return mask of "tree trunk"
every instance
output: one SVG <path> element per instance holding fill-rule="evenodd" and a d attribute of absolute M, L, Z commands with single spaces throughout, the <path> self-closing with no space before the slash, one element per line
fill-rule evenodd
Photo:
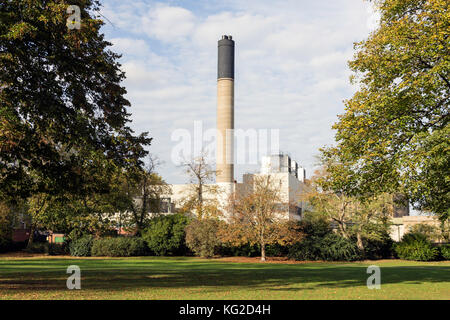
<path fill-rule="evenodd" d="M 364 247 L 362 239 L 361 234 L 360 232 L 357 232 L 357 244 L 358 248 L 362 251 L 364 251 Z"/>
<path fill-rule="evenodd" d="M 346 239 L 348 239 L 349 238 L 346 230 L 345 223 L 346 222 L 343 222 L 339 221 L 338 223 L 340 231 L 341 231 L 342 236 Z"/>
<path fill-rule="evenodd" d="M 265 245 L 266 244 L 262 244 L 261 247 L 261 261 L 266 261 Z"/>
<path fill-rule="evenodd" d="M 203 217 L 203 186 L 202 182 L 200 182 L 198 188 L 198 216 L 201 220 Z"/>
<path fill-rule="evenodd" d="M 35 229 L 36 229 L 34 224 L 32 222 L 30 229 L 30 237 L 29 237 L 27 246 L 29 246 L 33 244 L 34 239 L 34 235 Z"/>
<path fill-rule="evenodd" d="M 261 236 L 260 244 L 261 248 L 261 261 L 266 261 L 265 243 L 263 236 Z"/>

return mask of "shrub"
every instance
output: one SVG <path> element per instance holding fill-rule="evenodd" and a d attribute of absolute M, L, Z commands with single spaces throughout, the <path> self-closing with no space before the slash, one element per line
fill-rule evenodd
<path fill-rule="evenodd" d="M 420 233 L 408 233 L 403 236 L 402 241 L 395 245 L 395 251 L 399 258 L 407 260 L 424 261 L 429 261 L 434 260 L 438 257 L 439 249 L 433 246 L 426 236 Z"/>
<path fill-rule="evenodd" d="M 32 243 L 27 245 L 26 249 L 24 250 L 28 253 L 37 253 L 44 254 L 48 253 L 48 243 L 42 242 L 34 242 Z"/>
<path fill-rule="evenodd" d="M 215 219 L 201 219 L 203 220 L 193 219 L 186 228 L 186 244 L 195 254 L 199 256 L 208 258 L 214 256 L 216 249 L 220 244 L 219 240 L 217 236 L 217 232 L 219 227 L 219 221 Z"/>
<path fill-rule="evenodd" d="M 18 242 L 13 242 L 12 240 L 8 239 L 3 242 L 0 239 L 0 253 L 5 252 L 15 252 L 23 250 L 27 247 L 28 241 L 29 240 Z"/>
<path fill-rule="evenodd" d="M 5 237 L 1 237 L 0 235 L 0 253 L 14 251 L 10 249 L 14 248 L 13 247 L 13 243 L 12 240 Z"/>
<path fill-rule="evenodd" d="M 50 255 L 66 255 L 70 253 L 67 243 L 61 243 L 63 244 L 57 243 L 49 243 L 47 246 L 47 253 Z"/>
<path fill-rule="evenodd" d="M 444 260 L 450 260 L 450 244 L 446 244 L 448 245 L 443 245 L 440 247 L 440 251 L 441 255 Z"/>
<path fill-rule="evenodd" d="M 90 235 L 86 235 L 78 239 L 71 241 L 69 246 L 70 254 L 73 256 L 77 256 L 82 257 L 91 256 L 91 250 L 93 243 L 93 237 Z"/>
<path fill-rule="evenodd" d="M 261 252 L 259 246 L 255 244 L 256 245 L 252 245 L 248 243 L 241 245 L 237 246 L 229 245 L 221 245 L 218 249 L 218 254 L 222 256 L 232 256 L 249 257 L 253 257 L 260 256 Z"/>
<path fill-rule="evenodd" d="M 346 239 L 334 233 L 330 233 L 322 237 L 308 237 L 303 241 L 295 244 L 289 249 L 288 258 L 301 261 L 314 260 L 337 261 L 353 261 L 362 259 L 362 254 L 354 242 L 349 239 Z"/>
<path fill-rule="evenodd" d="M 322 260 L 331 261 L 354 261 L 362 259 L 362 254 L 355 243 L 349 239 L 345 238 L 333 233 L 327 235 L 320 241 L 321 249 Z"/>
<path fill-rule="evenodd" d="M 322 260 L 321 246 L 320 242 L 322 238 L 314 237 L 305 238 L 302 242 L 297 243 L 291 246 L 288 253 L 288 258 L 299 261 L 307 261 Z"/>
<path fill-rule="evenodd" d="M 288 255 L 289 250 L 289 246 L 285 245 L 281 245 L 277 243 L 273 244 L 266 245 L 266 255 L 270 257 L 284 257 Z"/>
<path fill-rule="evenodd" d="M 380 239 L 365 239 L 363 240 L 365 252 L 364 253 L 364 257 L 367 259 L 373 259 L 371 260 L 391 258 L 394 255 L 393 250 L 394 243 L 392 239 L 391 239 L 389 235 L 385 235 Z"/>
<path fill-rule="evenodd" d="M 189 218 L 182 214 L 175 214 L 171 215 L 160 216 L 152 219 L 148 227 L 144 230 L 143 237 L 149 248 L 155 255 L 163 256 L 168 255 L 184 255 L 187 253 L 187 249 L 185 239 L 185 229 L 189 222 Z"/>
<path fill-rule="evenodd" d="M 313 213 L 307 212 L 305 215 L 304 219 L 299 222 L 300 227 L 300 231 L 304 234 L 306 238 L 310 238 L 315 237 L 322 238 L 331 233 L 332 233 L 332 228 L 331 230 L 330 224 L 327 220 Z"/>
<path fill-rule="evenodd" d="M 147 252 L 145 242 L 140 238 L 116 237 L 118 238 L 105 238 L 95 239 L 92 246 L 91 252 L 92 256 L 103 256 L 117 257 L 140 256 L 144 256 Z"/>

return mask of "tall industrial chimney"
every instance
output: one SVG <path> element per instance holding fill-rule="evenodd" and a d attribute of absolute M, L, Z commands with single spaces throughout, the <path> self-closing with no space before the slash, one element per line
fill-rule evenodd
<path fill-rule="evenodd" d="M 224 35 L 218 42 L 218 72 L 217 113 L 217 147 L 216 168 L 217 172 L 216 179 L 217 183 L 234 183 L 234 91 L 234 75 L 235 43 L 230 36 Z"/>

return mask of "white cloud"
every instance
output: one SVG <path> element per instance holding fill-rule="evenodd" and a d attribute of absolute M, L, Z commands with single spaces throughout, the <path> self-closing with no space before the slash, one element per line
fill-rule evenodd
<path fill-rule="evenodd" d="M 146 33 L 146 34 L 164 42 L 174 42 L 189 35 L 195 27 L 195 17 L 190 11 L 180 7 L 173 7 L 159 4 L 154 8 L 150 9 L 147 14 L 141 18 L 142 31 Z"/>
<path fill-rule="evenodd" d="M 151 52 L 148 45 L 145 41 L 141 39 L 123 38 L 115 38 L 108 40 L 113 44 L 115 52 L 125 54 L 128 56 L 126 57 L 137 56 L 143 58 L 152 53 Z"/>
<path fill-rule="evenodd" d="M 117 0 L 107 0 L 103 13 L 111 20 L 115 27 L 107 26 L 107 34 L 114 44 L 113 50 L 123 53 L 122 64 L 127 76 L 125 84 L 132 107 L 133 127 L 138 131 L 149 131 L 154 140 L 150 150 L 167 162 L 162 169 L 163 177 L 172 184 L 186 181 L 169 159 L 174 145 L 170 138 L 172 132 L 182 127 L 192 131 L 194 121 L 203 120 L 205 129 L 215 126 L 216 104 L 217 40 L 224 34 L 231 34 L 236 41 L 236 83 L 235 122 L 236 128 L 280 128 L 281 150 L 287 151 L 312 174 L 315 158 L 320 146 L 333 144 L 333 133 L 330 127 L 336 119 L 336 115 L 344 110 L 342 100 L 351 97 L 353 90 L 348 81 L 350 73 L 346 63 L 353 55 L 353 42 L 363 40 L 370 31 L 368 21 L 371 17 L 366 1 L 352 0 L 321 1 L 293 0 L 276 1 L 272 0 L 231 0 L 225 3 L 217 1 L 198 1 L 194 8 L 177 0 L 177 5 L 147 1 L 124 2 Z M 244 171 L 258 169 L 254 166 L 238 166 L 235 171 L 239 179 Z"/>

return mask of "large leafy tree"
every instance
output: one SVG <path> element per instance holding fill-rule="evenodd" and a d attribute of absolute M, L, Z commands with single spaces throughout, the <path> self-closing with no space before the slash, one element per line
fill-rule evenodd
<path fill-rule="evenodd" d="M 359 89 L 351 99 L 346 102 L 346 111 L 335 125 L 337 146 L 323 150 L 323 159 L 334 164 L 328 167 L 330 173 L 334 178 L 329 187 L 345 194 L 368 197 L 385 192 L 403 191 L 417 208 L 438 214 L 441 219 L 448 219 L 450 211 L 450 138 L 449 115 L 450 87 L 450 57 L 449 44 L 450 26 L 449 3 L 445 0 L 373 0 L 381 15 L 380 26 L 366 40 L 356 44 L 356 55 L 349 64 L 354 73 L 353 82 L 359 85 Z"/>
<path fill-rule="evenodd" d="M 108 192 L 110 176 L 119 169 L 141 166 L 141 158 L 147 153 L 143 148 L 151 142 L 146 133 L 136 136 L 128 125 L 130 115 L 126 109 L 131 105 L 124 97 L 126 90 L 120 85 L 125 76 L 117 60 L 120 56 L 109 50 L 110 43 L 106 41 L 100 31 L 103 22 L 96 17 L 100 2 L 92 0 L 63 1 L 59 0 L 9 0 L 0 2 L 0 188 L 4 196 L 25 198 L 36 193 L 89 195 L 96 192 Z M 81 29 L 69 30 L 65 23 L 68 17 L 67 9 L 69 5 L 78 5 L 81 10 Z"/>

